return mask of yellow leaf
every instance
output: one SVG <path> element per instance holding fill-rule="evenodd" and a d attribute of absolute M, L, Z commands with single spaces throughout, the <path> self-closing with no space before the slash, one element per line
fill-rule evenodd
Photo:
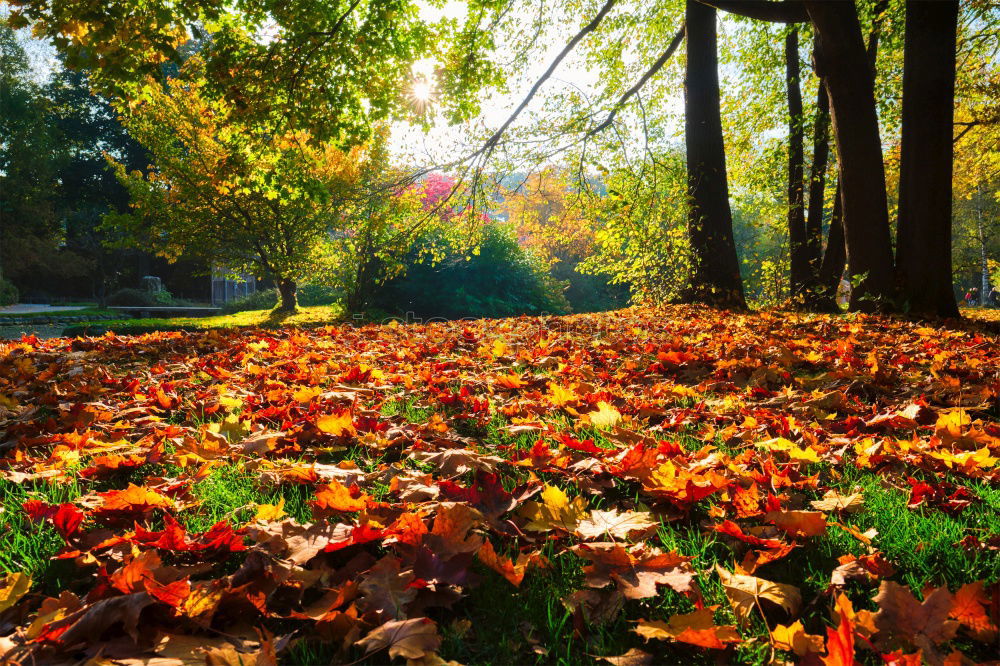
<path fill-rule="evenodd" d="M 519 512 L 531 521 L 526 525 L 526 529 L 537 531 L 548 531 L 558 527 L 571 532 L 587 516 L 586 501 L 579 496 L 570 501 L 567 495 L 558 487 L 546 485 L 540 496 L 541 502 L 526 502 Z"/>
<path fill-rule="evenodd" d="M 822 636 L 807 634 L 800 620 L 788 626 L 779 624 L 771 632 L 772 641 L 777 649 L 794 652 L 798 657 L 803 657 L 810 653 L 818 654 L 824 650 L 824 641 Z"/>
<path fill-rule="evenodd" d="M 599 429 L 606 429 L 612 427 L 620 421 L 622 417 L 621 413 L 607 402 L 602 401 L 598 403 L 598 410 L 587 414 L 591 425 Z"/>
<path fill-rule="evenodd" d="M 549 392 L 546 396 L 552 405 L 558 407 L 564 406 L 569 403 L 577 400 L 576 394 L 571 390 L 563 388 L 552 382 L 549 382 Z"/>
<path fill-rule="evenodd" d="M 322 389 L 318 387 L 302 387 L 293 392 L 292 398 L 299 403 L 309 403 L 314 398 L 322 393 Z"/>
<path fill-rule="evenodd" d="M 319 418 L 316 422 L 317 428 L 322 432 L 333 436 L 352 435 L 356 434 L 356 430 L 352 423 L 352 414 L 348 409 L 339 413 L 326 415 Z"/>
<path fill-rule="evenodd" d="M 31 585 L 31 577 L 19 572 L 6 575 L 0 587 L 0 613 L 4 612 L 15 605 L 28 591 Z"/>
<path fill-rule="evenodd" d="M 267 504 L 259 504 L 254 518 L 254 522 L 259 521 L 268 522 L 277 520 L 285 515 L 284 506 L 286 501 L 282 497 L 277 505 Z"/>

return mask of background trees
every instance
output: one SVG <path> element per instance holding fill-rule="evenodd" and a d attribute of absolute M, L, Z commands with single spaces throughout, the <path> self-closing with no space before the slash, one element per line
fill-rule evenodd
<path fill-rule="evenodd" d="M 92 67 L 99 87 L 134 100 L 144 96 L 142 73 L 163 74 L 163 62 L 183 59 L 182 40 L 194 40 L 205 70 L 199 94 L 208 102 L 229 108 L 229 120 L 264 135 L 301 131 L 313 148 L 329 141 L 343 150 L 366 143 L 387 118 L 425 124 L 471 118 L 482 100 L 479 91 L 500 82 L 503 61 L 512 87 L 521 75 L 530 93 L 507 120 L 466 127 L 468 143 L 444 157 L 471 188 L 451 187 L 445 197 L 459 210 L 466 191 L 481 211 L 517 216 L 518 242 L 544 254 L 552 276 L 572 283 L 582 270 L 628 286 L 636 298 L 684 298 L 735 307 L 764 298 L 800 308 L 831 309 L 833 292 L 843 276 L 853 281 L 852 307 L 954 316 L 949 244 L 954 226 L 956 276 L 979 281 L 990 272 L 995 196 L 996 124 L 996 17 L 985 2 L 970 0 L 929 19 L 927 3 L 881 0 L 851 2 L 666 0 L 638 5 L 620 0 L 569 0 L 540 8 L 522 0 L 468 2 L 466 13 L 434 18 L 405 1 L 336 3 L 243 1 L 225 7 L 209 2 L 133 5 L 110 0 L 86 4 L 26 0 L 11 16 L 14 23 L 30 21 L 40 33 L 50 35 L 74 63 Z M 364 303 L 401 265 L 406 243 L 417 237 L 440 256 L 433 234 L 405 233 L 417 208 L 402 195 L 407 174 L 420 181 L 431 167 L 394 172 L 388 161 L 367 191 L 396 193 L 339 210 L 358 212 L 357 234 L 334 235 L 327 256 L 344 256 L 331 280 L 368 286 L 354 290 L 351 303 Z M 523 193 L 495 191 L 507 171 L 528 175 L 526 183 L 554 163 L 566 184 L 530 201 Z M 955 175 L 956 205 L 952 212 L 946 193 L 952 144 L 965 169 Z M 559 82 L 560 68 L 583 64 L 594 74 L 569 86 Z M 957 56 L 955 108 L 949 102 L 947 66 Z M 585 236 L 586 256 L 556 256 Z M 134 38 L 125 39 L 108 27 L 128 24 Z M 531 210 L 547 223 L 528 230 Z M 928 101 L 936 104 L 932 114 L 914 113 Z M 570 229 L 552 220 L 584 222 Z"/>
<path fill-rule="evenodd" d="M 269 277 L 281 292 L 281 309 L 294 311 L 297 282 L 318 259 L 319 247 L 339 209 L 347 206 L 367 153 L 360 145 L 345 151 L 327 142 L 316 142 L 305 130 L 279 132 L 240 122 L 238 109 L 228 103 L 204 98 L 199 59 L 188 62 L 184 78 L 170 78 L 164 88 L 151 79 L 146 86 L 144 98 L 125 114 L 125 127 L 150 151 L 155 166 L 147 173 L 127 170 L 123 164 L 110 158 L 118 177 L 132 196 L 133 213 L 109 218 L 109 224 L 127 228 L 134 238 L 142 238 L 166 257 L 175 258 L 184 253 L 201 257 L 224 272 L 247 272 Z"/>

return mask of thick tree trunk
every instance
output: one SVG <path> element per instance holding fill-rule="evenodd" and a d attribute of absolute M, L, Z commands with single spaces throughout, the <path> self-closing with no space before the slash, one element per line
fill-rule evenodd
<path fill-rule="evenodd" d="M 906 0 L 899 203 L 896 262 L 900 301 L 908 311 L 916 314 L 959 317 L 952 285 L 951 231 L 953 144 L 953 116 L 958 0 Z"/>
<path fill-rule="evenodd" d="M 840 310 L 836 302 L 836 296 L 843 274 L 846 261 L 846 244 L 843 224 L 841 187 L 838 182 L 835 192 L 834 205 L 829 225 L 826 248 L 824 252 L 819 274 L 816 298 L 814 305 L 816 310 L 822 312 L 836 312 Z"/>
<path fill-rule="evenodd" d="M 800 69 L 798 47 L 798 29 L 792 29 L 787 36 L 785 44 L 785 63 L 788 106 L 788 180 L 787 185 L 788 207 L 787 217 L 790 257 L 790 289 L 793 302 L 800 307 L 805 304 L 806 291 L 809 280 L 809 259 L 807 243 L 804 201 L 804 153 L 803 108 L 800 85 Z"/>
<path fill-rule="evenodd" d="M 297 285 L 295 281 L 287 278 L 278 281 L 277 287 L 280 295 L 280 301 L 278 307 L 279 311 L 286 312 L 294 312 L 297 308 Z"/>
<path fill-rule="evenodd" d="M 816 72 L 825 80 L 830 97 L 832 127 L 838 150 L 838 166 L 849 272 L 856 284 L 852 292 L 851 309 L 870 311 L 891 309 L 894 275 L 884 171 L 874 93 L 874 82 L 866 55 L 856 8 L 853 2 L 828 2 L 821 0 L 807 0 L 806 5 L 816 30 Z"/>
<path fill-rule="evenodd" d="M 695 0 L 688 0 L 686 7 L 687 45 L 687 67 L 685 85 L 685 131 L 687 154 L 687 183 L 690 203 L 688 225 L 693 257 L 692 284 L 688 296 L 692 300 L 722 307 L 741 309 L 746 308 L 732 225 L 721 123 L 716 34 L 716 10 Z"/>
<path fill-rule="evenodd" d="M 809 184 L 808 215 L 806 223 L 806 236 L 807 280 L 806 293 L 811 305 L 815 304 L 816 294 L 820 286 L 819 278 L 823 255 L 822 239 L 826 186 L 826 173 L 829 161 L 829 103 L 824 83 L 820 81 L 816 104 L 816 112 L 814 122 L 813 153 Z"/>

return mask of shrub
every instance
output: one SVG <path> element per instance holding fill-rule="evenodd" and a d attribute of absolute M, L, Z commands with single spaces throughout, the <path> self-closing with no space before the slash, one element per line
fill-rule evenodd
<path fill-rule="evenodd" d="M 410 312 L 422 318 L 499 317 L 544 314 L 563 314 L 571 309 L 563 293 L 567 284 L 553 279 L 539 260 L 519 245 L 512 229 L 506 225 L 494 223 L 485 227 L 478 253 L 467 256 L 462 252 L 451 251 L 442 261 L 434 264 L 420 263 L 418 255 L 412 253 L 406 274 L 387 285 L 374 299 L 374 306 L 385 311 L 403 313 Z"/>
<path fill-rule="evenodd" d="M 16 304 L 18 301 L 19 295 L 18 290 L 13 283 L 5 279 L 0 279 L 0 306 L 4 306 Z"/>
<path fill-rule="evenodd" d="M 134 288 L 123 288 L 110 295 L 107 300 L 108 305 L 130 307 L 150 307 L 183 306 L 190 305 L 190 302 L 182 299 L 175 299 L 169 291 L 164 290 L 155 292 Z"/>
<path fill-rule="evenodd" d="M 276 289 L 268 289 L 255 292 L 244 297 L 228 302 L 221 307 L 221 313 L 228 314 L 251 310 L 273 309 L 278 304 L 278 294 Z M 331 305 L 338 302 L 341 297 L 339 291 L 332 287 L 320 285 L 301 285 L 297 291 L 297 298 L 299 305 L 304 306 Z"/>

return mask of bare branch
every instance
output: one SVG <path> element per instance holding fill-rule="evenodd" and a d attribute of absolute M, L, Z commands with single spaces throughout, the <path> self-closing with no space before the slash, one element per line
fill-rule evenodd
<path fill-rule="evenodd" d="M 587 132 L 588 137 L 600 132 L 611 124 L 619 111 L 629 99 L 638 93 L 642 88 L 668 61 L 684 38 L 686 27 L 682 25 L 664 52 L 631 88 L 622 94 L 612 110 L 604 121 Z"/>

